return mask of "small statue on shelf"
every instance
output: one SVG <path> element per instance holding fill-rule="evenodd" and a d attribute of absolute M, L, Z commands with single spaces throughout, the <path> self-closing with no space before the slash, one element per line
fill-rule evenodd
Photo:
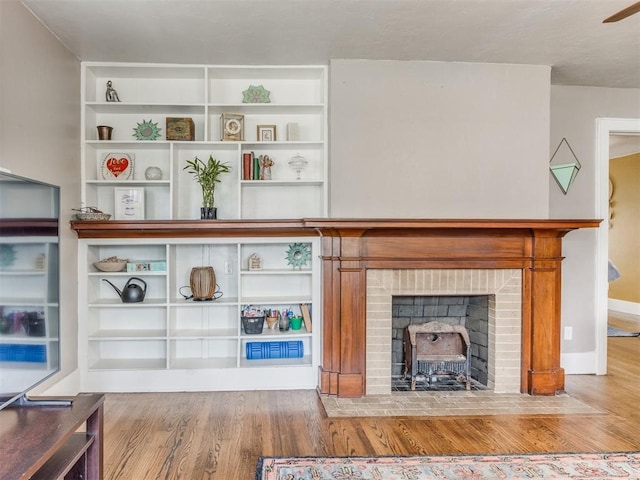
<path fill-rule="evenodd" d="M 268 155 L 260 156 L 261 160 L 261 167 L 260 174 L 261 180 L 272 180 L 271 172 L 271 168 L 275 163 Z"/>
<path fill-rule="evenodd" d="M 120 102 L 120 100 L 117 92 L 112 86 L 112 81 L 108 80 L 106 84 L 107 85 L 106 94 L 106 101 L 109 102 Z"/>

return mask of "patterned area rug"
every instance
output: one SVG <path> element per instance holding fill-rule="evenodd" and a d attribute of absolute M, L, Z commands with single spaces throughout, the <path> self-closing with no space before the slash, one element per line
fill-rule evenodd
<path fill-rule="evenodd" d="M 640 452 L 590 454 L 586 453 L 564 454 L 491 455 L 445 456 L 393 456 L 371 457 L 261 457 L 258 462 L 255 480 L 374 480 L 481 479 L 485 480 L 498 479 L 569 479 L 594 480 L 621 479 L 640 479 Z"/>

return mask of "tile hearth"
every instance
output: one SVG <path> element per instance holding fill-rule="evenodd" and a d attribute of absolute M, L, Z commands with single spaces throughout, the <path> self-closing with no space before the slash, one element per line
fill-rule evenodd
<path fill-rule="evenodd" d="M 370 395 L 359 398 L 341 398 L 324 395 L 319 396 L 328 417 L 398 416 L 476 416 L 499 415 L 539 415 L 543 414 L 562 415 L 572 414 L 591 415 L 604 413 L 579 401 L 566 394 L 551 396 L 534 396 L 526 394 L 499 394 L 488 391 L 433 392 L 416 391 L 412 392 L 395 392 L 390 395 Z"/>

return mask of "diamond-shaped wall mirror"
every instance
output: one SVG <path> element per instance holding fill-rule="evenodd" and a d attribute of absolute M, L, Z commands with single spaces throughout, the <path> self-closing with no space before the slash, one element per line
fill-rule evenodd
<path fill-rule="evenodd" d="M 565 137 L 563 138 L 556 149 L 550 160 L 550 171 L 563 193 L 566 195 L 570 186 L 575 179 L 581 167 L 580 163 Z"/>

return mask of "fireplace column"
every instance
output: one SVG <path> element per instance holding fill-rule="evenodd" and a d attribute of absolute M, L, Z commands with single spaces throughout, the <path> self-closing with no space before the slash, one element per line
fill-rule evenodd
<path fill-rule="evenodd" d="M 362 397 L 365 390 L 365 365 L 364 352 L 360 345 L 366 336 L 366 272 L 361 260 L 360 237 L 365 230 L 349 230 L 345 232 L 331 232 L 336 236 L 323 237 L 323 299 L 324 309 L 323 332 L 323 364 L 320 368 L 320 392 L 345 397 Z"/>
<path fill-rule="evenodd" d="M 523 390 L 534 395 L 552 395 L 564 391 L 564 369 L 560 367 L 561 335 L 561 287 L 562 237 L 571 230 L 534 230 L 530 240 L 532 261 L 530 269 L 525 269 L 524 276 L 525 292 L 530 293 L 531 300 L 523 303 L 523 355 L 529 365 L 528 371 L 523 373 Z"/>

